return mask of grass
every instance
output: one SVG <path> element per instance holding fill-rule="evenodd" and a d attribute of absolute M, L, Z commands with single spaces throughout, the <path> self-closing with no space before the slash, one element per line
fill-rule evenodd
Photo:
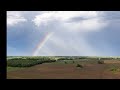
<path fill-rule="evenodd" d="M 7 67 L 7 72 L 19 70 L 23 69 L 25 68 L 17 67 Z"/>
<path fill-rule="evenodd" d="M 116 67 L 112 67 L 110 70 L 110 71 L 115 72 L 120 72 L 120 68 Z"/>
<path fill-rule="evenodd" d="M 67 64 L 65 65 L 69 64 L 73 64 L 76 65 L 77 63 L 79 68 L 79 65 L 90 64 L 104 64 L 105 62 L 104 61 L 104 57 L 103 59 L 99 57 L 96 58 L 98 59 L 94 58 L 88 58 L 88 57 L 81 59 L 83 58 L 78 59 L 80 58 L 75 58 L 72 60 L 66 59 L 66 58 L 65 56 L 64 60 L 58 60 L 56 61 L 56 57 L 40 57 L 42 56 L 38 57 L 31 57 L 33 56 L 29 57 L 25 56 L 26 57 L 7 57 L 8 61 L 7 59 L 7 66 L 8 64 L 7 71 L 12 71 L 21 69 L 25 67 L 32 66 L 39 64 L 41 64 L 45 62 L 46 63 L 50 62 L 49 61 L 55 64 Z M 119 71 L 119 69 L 113 68 L 115 67 L 111 68 L 111 64 L 109 70 L 112 71 Z M 61 58 L 62 57 L 57 57 L 57 58 Z M 20 67 L 15 67 L 18 66 Z"/>
<path fill-rule="evenodd" d="M 59 60 L 55 62 L 50 63 L 53 64 L 51 63 L 57 64 L 83 64 L 81 65 L 88 64 L 97 64 L 98 62 L 98 60 L 83 60 L 75 59 L 74 61 L 72 60 L 60 60 L 59 62 Z"/>

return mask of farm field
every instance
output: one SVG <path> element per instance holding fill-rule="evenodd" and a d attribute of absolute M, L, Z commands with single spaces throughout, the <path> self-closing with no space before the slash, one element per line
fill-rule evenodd
<path fill-rule="evenodd" d="M 33 60 L 37 61 L 35 60 L 39 60 L 39 62 L 39 63 L 34 63 L 35 65 L 30 66 L 27 64 L 25 64 L 28 66 L 26 67 L 24 63 L 22 67 L 21 62 L 20 60 L 21 60 L 26 63 L 25 59 L 24 57 L 24 60 L 20 59 L 19 58 L 19 65 L 17 62 L 17 65 L 10 64 L 12 63 L 11 62 L 10 60 L 10 63 L 8 58 L 7 63 L 8 61 L 7 74 L 7 79 L 120 79 L 120 61 L 118 57 L 118 59 L 110 58 L 93 58 L 73 57 L 46 57 L 51 59 L 48 59 L 53 61 L 45 61 L 44 63 L 43 57 L 37 57 L 39 58 Z M 17 59 L 13 59 L 13 61 L 14 63 L 14 60 L 18 60 Z M 42 59 L 42 63 L 41 64 L 40 62 Z M 27 58 L 27 62 L 28 63 L 29 62 Z M 12 66 L 8 66 L 10 65 L 14 65 Z M 16 64 L 16 61 L 15 62 L 15 63 L 13 64 Z M 46 58 L 45 60 L 47 60 Z M 104 62 L 101 62 L 102 61 Z"/>

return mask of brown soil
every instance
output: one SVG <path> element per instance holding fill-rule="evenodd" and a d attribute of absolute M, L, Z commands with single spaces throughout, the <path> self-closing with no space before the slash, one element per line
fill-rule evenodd
<path fill-rule="evenodd" d="M 106 60 L 103 62 L 108 63 L 120 63 L 120 60 Z"/>
<path fill-rule="evenodd" d="M 76 67 L 76 64 L 57 64 L 51 63 L 49 64 L 44 64 L 38 65 L 28 68 L 21 70 L 8 72 L 7 74 L 7 78 L 10 79 L 120 79 L 120 72 L 114 73 L 108 70 L 108 67 L 111 67 L 109 66 L 113 64 L 87 64 L 83 66 L 83 68 Z"/>

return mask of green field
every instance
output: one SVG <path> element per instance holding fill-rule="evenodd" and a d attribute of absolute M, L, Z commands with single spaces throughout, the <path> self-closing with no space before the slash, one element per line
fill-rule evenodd
<path fill-rule="evenodd" d="M 24 69 L 26 68 L 20 67 L 7 67 L 7 72 L 19 70 Z"/>
<path fill-rule="evenodd" d="M 54 62 L 59 63 L 76 63 L 80 62 L 82 63 L 86 63 L 88 62 L 89 64 L 96 63 L 106 60 L 120 60 L 120 57 L 102 57 L 90 56 L 92 57 L 88 56 L 53 56 L 55 57 L 51 56 L 8 56 L 7 59 L 7 66 L 10 67 L 29 67 L 39 64 L 46 63 L 50 63 Z"/>

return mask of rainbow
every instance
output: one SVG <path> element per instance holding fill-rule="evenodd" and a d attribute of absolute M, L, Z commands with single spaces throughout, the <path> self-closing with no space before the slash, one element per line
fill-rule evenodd
<path fill-rule="evenodd" d="M 37 56 L 40 50 L 46 42 L 47 40 L 48 42 L 48 40 L 53 34 L 53 32 L 48 32 L 50 33 L 46 33 L 46 34 L 42 40 L 40 40 L 40 41 L 35 48 L 33 52 L 32 56 Z"/>

